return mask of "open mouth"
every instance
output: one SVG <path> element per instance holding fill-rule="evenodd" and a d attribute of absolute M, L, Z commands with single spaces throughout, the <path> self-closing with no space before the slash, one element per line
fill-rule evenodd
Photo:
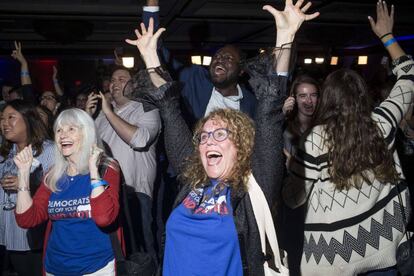
<path fill-rule="evenodd" d="M 122 88 L 117 86 L 115 87 L 113 87 L 112 92 L 113 93 L 117 93 L 123 90 L 122 89 Z"/>
<path fill-rule="evenodd" d="M 214 73 L 217 75 L 222 75 L 226 73 L 227 72 L 225 68 L 224 67 L 220 65 L 216 65 L 214 69 Z"/>
<path fill-rule="evenodd" d="M 72 144 L 74 143 L 70 142 L 64 141 L 66 142 L 61 142 L 61 148 L 64 149 L 68 149 L 72 147 L 74 145 Z"/>
<path fill-rule="evenodd" d="M 304 105 L 305 110 L 309 112 L 312 112 L 314 109 L 313 105 Z"/>
<path fill-rule="evenodd" d="M 221 153 L 214 151 L 209 151 L 211 152 L 207 152 L 206 157 L 207 155 L 207 163 L 209 166 L 213 166 L 219 164 L 223 157 Z"/>

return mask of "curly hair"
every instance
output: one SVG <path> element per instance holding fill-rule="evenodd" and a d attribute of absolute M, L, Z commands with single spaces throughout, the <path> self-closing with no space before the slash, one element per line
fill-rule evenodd
<path fill-rule="evenodd" d="M 230 109 L 217 109 L 209 114 L 208 116 L 200 120 L 195 127 L 193 143 L 195 149 L 190 157 L 186 160 L 183 172 L 180 177 L 185 183 L 189 183 L 192 188 L 199 188 L 209 181 L 209 177 L 208 177 L 201 160 L 198 140 L 196 139 L 207 121 L 212 120 L 222 121 L 230 131 L 229 139 L 233 142 L 237 150 L 237 160 L 232 169 L 229 177 L 226 181 L 232 189 L 246 191 L 248 178 L 251 171 L 251 157 L 253 149 L 255 132 L 253 121 L 245 114 L 239 111 Z"/>
<path fill-rule="evenodd" d="M 342 69 L 329 74 L 323 86 L 323 90 L 315 116 L 315 125 L 325 125 L 326 141 L 328 148 L 328 158 L 330 166 L 329 172 L 331 181 L 335 184 L 338 190 L 348 189 L 352 187 L 360 188 L 363 182 L 372 183 L 372 174 L 380 182 L 397 183 L 399 176 L 395 168 L 392 153 L 388 148 L 384 138 L 376 124 L 371 117 L 371 101 L 366 84 L 362 77 L 354 71 L 347 69 Z"/>

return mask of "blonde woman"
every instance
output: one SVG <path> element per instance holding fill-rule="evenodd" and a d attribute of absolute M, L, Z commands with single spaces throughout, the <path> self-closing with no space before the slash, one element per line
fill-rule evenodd
<path fill-rule="evenodd" d="M 56 150 L 55 164 L 45 178 L 43 183 L 32 199 L 29 190 L 29 173 L 33 160 L 31 145 L 23 149 L 14 159 L 19 170 L 16 215 L 17 222 L 21 227 L 28 228 L 48 220 L 44 251 L 44 269 L 47 275 L 115 275 L 114 255 L 109 235 L 109 228 L 116 229 L 119 210 L 118 194 L 120 179 L 120 172 L 117 162 L 107 158 L 100 161 L 102 151 L 96 145 L 97 141 L 94 123 L 91 117 L 84 111 L 75 108 L 63 111 L 56 120 L 54 127 Z M 102 165 L 97 165 L 99 161 Z"/>

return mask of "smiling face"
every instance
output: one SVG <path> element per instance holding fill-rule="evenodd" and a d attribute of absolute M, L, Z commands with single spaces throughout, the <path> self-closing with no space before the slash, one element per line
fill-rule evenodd
<path fill-rule="evenodd" d="M 82 142 L 82 131 L 80 127 L 72 124 L 66 124 L 68 125 L 63 125 L 56 128 L 55 135 L 55 141 L 58 149 L 64 157 L 69 159 L 74 162 L 77 162 L 80 154 L 80 150 Z"/>
<path fill-rule="evenodd" d="M 226 88 L 232 85 L 237 84 L 239 77 L 241 73 L 240 62 L 240 55 L 238 50 L 233 46 L 227 45 L 216 52 L 212 59 L 209 70 L 212 82 L 216 88 Z"/>
<path fill-rule="evenodd" d="M 109 87 L 110 92 L 113 99 L 117 105 L 122 105 L 129 100 L 122 94 L 127 83 L 131 78 L 131 77 L 130 73 L 126 70 L 122 69 L 117 69 L 119 70 L 114 71 L 112 75 L 111 80 Z"/>
<path fill-rule="evenodd" d="M 224 180 L 231 176 L 234 165 L 237 161 L 237 149 L 235 145 L 232 140 L 228 137 L 224 140 L 220 142 L 216 141 L 213 137 L 213 135 L 210 135 L 207 140 L 207 142 L 198 146 L 200 154 L 201 161 L 206 172 L 208 177 L 214 179 Z M 225 123 L 222 120 L 214 118 L 215 119 L 209 119 L 204 125 L 202 129 L 203 132 L 212 132 L 218 129 L 227 127 Z"/>
<path fill-rule="evenodd" d="M 316 87 L 312 84 L 307 83 L 303 83 L 299 85 L 298 85 L 296 89 L 296 98 L 298 110 L 298 114 L 306 116 L 311 117 L 315 111 L 318 103 L 318 92 L 317 87 Z"/>
<path fill-rule="evenodd" d="M 11 106 L 7 106 L 3 111 L 1 119 L 1 129 L 3 134 L 6 139 L 13 143 L 19 144 L 23 143 L 27 143 L 27 127 L 22 114 L 17 111 Z"/>

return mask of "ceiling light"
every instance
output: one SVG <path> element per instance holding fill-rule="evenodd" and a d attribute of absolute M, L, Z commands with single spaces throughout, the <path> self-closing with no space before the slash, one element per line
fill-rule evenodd
<path fill-rule="evenodd" d="M 330 65 L 338 65 L 338 57 L 336 56 L 332 56 L 331 58 Z"/>
<path fill-rule="evenodd" d="M 324 58 L 322 57 L 316 57 L 315 59 L 315 63 L 318 64 L 323 64 L 324 62 Z"/>
<path fill-rule="evenodd" d="M 211 56 L 204 56 L 203 59 L 203 65 L 205 66 L 209 66 L 211 62 L 212 58 Z"/>
<path fill-rule="evenodd" d="M 366 65 L 368 62 L 368 56 L 359 56 L 358 59 L 358 65 Z"/>
<path fill-rule="evenodd" d="M 124 67 L 129 68 L 133 68 L 134 66 L 134 57 L 122 57 L 122 63 Z"/>
<path fill-rule="evenodd" d="M 312 64 L 312 59 L 310 58 L 305 58 L 304 61 L 305 64 Z"/>
<path fill-rule="evenodd" d="M 193 64 L 201 65 L 202 64 L 201 60 L 201 56 L 191 56 L 192 65 Z"/>

